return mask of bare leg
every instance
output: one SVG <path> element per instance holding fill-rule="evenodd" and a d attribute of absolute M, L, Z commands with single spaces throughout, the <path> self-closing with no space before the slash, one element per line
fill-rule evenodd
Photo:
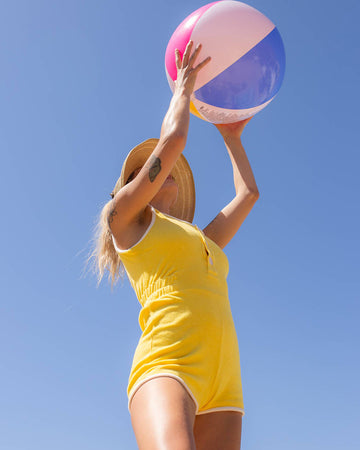
<path fill-rule="evenodd" d="M 164 376 L 151 379 L 143 384 L 133 396 L 130 407 L 131 419 L 139 450 L 196 450 L 193 432 L 196 408 L 194 402 L 182 384 L 174 378 Z"/>
<path fill-rule="evenodd" d="M 194 432 L 197 450 L 240 450 L 241 440 L 242 414 L 238 412 L 226 411 L 222 411 L 220 412 L 214 412 L 196 416 L 194 428 Z"/>

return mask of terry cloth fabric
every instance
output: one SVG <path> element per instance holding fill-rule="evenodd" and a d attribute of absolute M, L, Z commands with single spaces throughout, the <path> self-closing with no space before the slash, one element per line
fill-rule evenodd
<path fill-rule="evenodd" d="M 229 268 L 227 257 L 220 247 L 210 239 L 197 227 L 187 222 L 162 213 L 152 207 L 152 220 L 147 230 L 139 242 L 129 249 L 121 250 L 115 247 L 123 263 L 132 286 L 142 307 L 139 316 L 139 322 L 142 332 L 133 360 L 128 387 L 129 406 L 134 394 L 142 384 L 152 378 L 162 376 L 170 376 L 181 382 L 196 403 L 197 414 L 220 410 L 230 410 L 244 413 L 238 344 L 236 332 L 231 311 L 226 280 Z"/>

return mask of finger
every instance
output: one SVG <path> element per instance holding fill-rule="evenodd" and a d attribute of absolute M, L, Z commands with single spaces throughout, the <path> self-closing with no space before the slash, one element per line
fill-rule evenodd
<path fill-rule="evenodd" d="M 210 62 L 211 58 L 210 56 L 208 57 L 198 64 L 193 70 L 194 71 L 198 72 L 200 70 L 206 65 Z"/>
<path fill-rule="evenodd" d="M 181 68 L 181 58 L 179 49 L 175 49 L 175 58 L 176 68 L 179 69 Z"/>
<path fill-rule="evenodd" d="M 186 65 L 188 65 L 189 59 L 190 53 L 191 55 L 191 50 L 193 45 L 193 41 L 190 40 L 187 45 L 184 53 L 183 56 L 182 60 L 183 66 Z"/>
<path fill-rule="evenodd" d="M 189 61 L 188 65 L 191 67 L 193 66 L 202 47 L 202 45 L 200 44 L 198 44 L 195 49 L 195 50 L 192 54 L 189 59 Z"/>
<path fill-rule="evenodd" d="M 189 41 L 185 49 L 182 59 L 182 65 L 183 67 L 188 65 L 189 57 L 189 56 L 191 52 L 192 45 L 192 41 Z"/>

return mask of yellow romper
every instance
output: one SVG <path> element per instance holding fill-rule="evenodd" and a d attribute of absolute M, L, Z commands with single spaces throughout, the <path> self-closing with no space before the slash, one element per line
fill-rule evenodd
<path fill-rule="evenodd" d="M 139 322 L 142 332 L 133 360 L 128 387 L 129 406 L 134 394 L 143 383 L 154 377 L 169 376 L 178 380 L 186 389 L 196 404 L 197 414 L 221 410 L 238 411 L 244 414 L 238 344 L 229 301 L 226 279 L 228 272 L 228 260 L 222 249 L 195 226 L 189 223 L 162 213 L 152 207 L 152 221 L 143 237 L 131 249 L 121 250 L 115 247 L 123 263 L 132 286 L 142 307 L 139 316 Z"/>

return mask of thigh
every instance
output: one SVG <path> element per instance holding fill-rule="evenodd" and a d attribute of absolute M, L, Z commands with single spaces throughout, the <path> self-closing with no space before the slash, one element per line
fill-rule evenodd
<path fill-rule="evenodd" d="M 132 399 L 130 406 L 131 419 L 138 446 L 140 450 L 153 450 L 165 448 L 171 450 L 195 450 L 195 444 L 193 430 L 196 408 L 194 402 L 186 390 L 179 381 L 173 378 L 165 376 L 162 376 L 151 379 L 146 382 L 137 390 Z"/>
<path fill-rule="evenodd" d="M 228 411 L 218 411 L 220 412 L 215 412 L 203 414 L 196 416 L 194 427 L 194 433 L 197 450 L 239 450 L 241 445 L 242 414 L 238 412 Z"/>

